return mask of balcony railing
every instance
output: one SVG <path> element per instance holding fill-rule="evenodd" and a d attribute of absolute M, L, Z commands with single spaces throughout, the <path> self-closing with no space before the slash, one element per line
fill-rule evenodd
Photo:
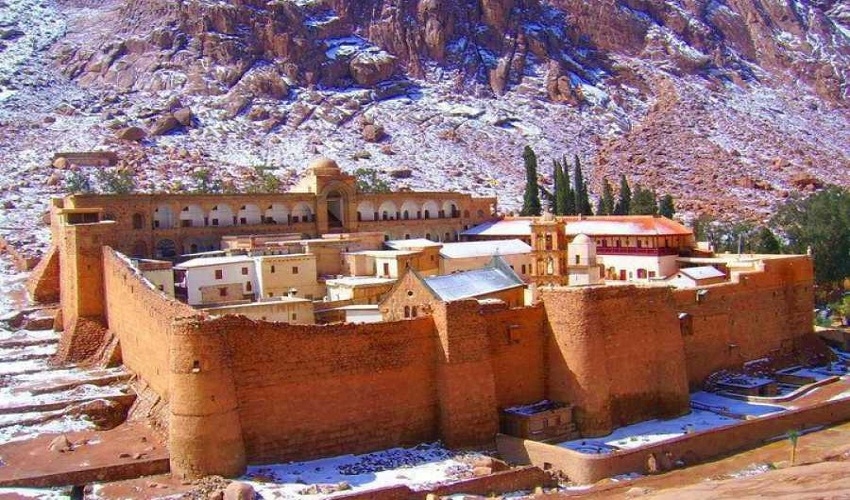
<path fill-rule="evenodd" d="M 652 248 L 624 247 L 596 246 L 596 251 L 598 255 L 632 255 L 655 256 L 665 256 L 678 255 L 679 252 L 677 248 L 667 247 Z"/>

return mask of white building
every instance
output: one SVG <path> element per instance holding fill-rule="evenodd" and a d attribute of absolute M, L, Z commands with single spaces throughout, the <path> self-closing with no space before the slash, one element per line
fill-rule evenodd
<path fill-rule="evenodd" d="M 259 288 L 256 274 L 254 258 L 243 256 L 233 256 L 231 257 L 209 257 L 193 259 L 174 266 L 176 277 L 175 287 L 178 297 L 183 296 L 189 305 L 201 305 L 224 304 L 237 302 L 254 301 Z"/>
<path fill-rule="evenodd" d="M 725 282 L 726 280 L 726 274 L 712 266 L 699 266 L 695 267 L 681 268 L 673 277 L 668 280 L 670 284 L 678 288 L 692 288 Z"/>

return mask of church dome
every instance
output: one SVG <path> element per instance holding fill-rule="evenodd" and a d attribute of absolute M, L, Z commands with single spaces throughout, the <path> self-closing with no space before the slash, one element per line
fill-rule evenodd
<path fill-rule="evenodd" d="M 572 241 L 573 244 L 593 244 L 593 242 L 591 238 L 585 234 L 578 234 Z"/>
<path fill-rule="evenodd" d="M 338 164 L 332 159 L 325 157 L 319 157 L 311 162 L 308 168 L 309 171 L 317 175 L 329 175 L 338 174 L 340 171 Z"/>

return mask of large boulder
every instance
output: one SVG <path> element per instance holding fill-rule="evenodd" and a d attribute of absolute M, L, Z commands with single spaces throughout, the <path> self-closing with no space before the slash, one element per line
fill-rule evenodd
<path fill-rule="evenodd" d="M 253 500 L 257 494 L 251 485 L 241 482 L 235 481 L 229 484 L 224 491 L 224 500 Z"/>
<path fill-rule="evenodd" d="M 145 131 L 139 127 L 132 126 L 120 130 L 117 135 L 118 139 L 136 142 L 139 142 L 145 139 L 146 135 Z"/>
<path fill-rule="evenodd" d="M 155 123 L 151 130 L 151 135 L 156 136 L 164 135 L 180 127 L 181 123 L 173 114 L 169 113 L 160 117 Z"/>
<path fill-rule="evenodd" d="M 351 74 L 354 80 L 360 85 L 366 87 L 372 87 L 394 75 L 396 68 L 396 58 L 388 53 L 382 51 L 377 53 L 371 52 L 362 52 L 353 57 L 349 64 Z"/>

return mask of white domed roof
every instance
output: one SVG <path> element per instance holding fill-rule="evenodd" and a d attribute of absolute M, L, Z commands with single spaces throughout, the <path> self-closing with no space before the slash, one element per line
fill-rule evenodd
<path fill-rule="evenodd" d="M 585 234 L 579 234 L 575 236 L 575 237 L 572 241 L 573 244 L 593 244 L 593 240 L 588 236 Z"/>

